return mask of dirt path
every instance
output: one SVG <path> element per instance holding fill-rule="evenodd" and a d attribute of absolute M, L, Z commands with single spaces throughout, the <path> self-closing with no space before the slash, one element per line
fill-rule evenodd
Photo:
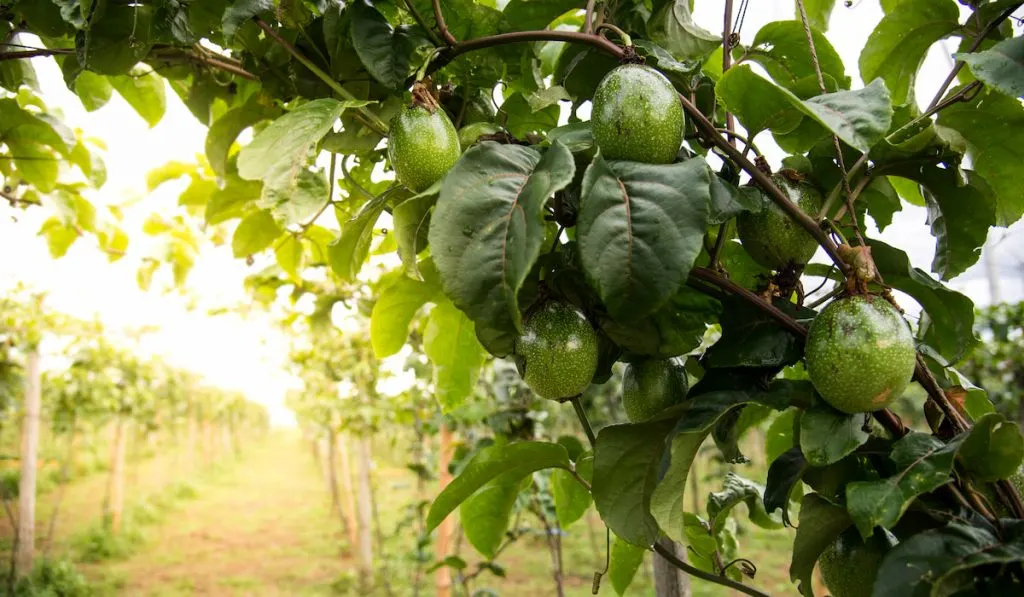
<path fill-rule="evenodd" d="M 311 456 L 303 450 L 296 436 L 274 437 L 256 447 L 235 466 L 212 483 L 200 485 L 198 499 L 181 505 L 159 527 L 148 530 L 148 539 L 142 550 L 126 561 L 88 566 L 87 573 L 112 589 L 113 594 L 136 597 L 155 596 L 307 596 L 332 594 L 330 586 L 345 566 L 339 553 L 339 523 L 331 518 L 322 483 Z"/>

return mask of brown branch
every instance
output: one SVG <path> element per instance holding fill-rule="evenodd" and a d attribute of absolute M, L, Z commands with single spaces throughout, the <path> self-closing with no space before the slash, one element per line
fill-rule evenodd
<path fill-rule="evenodd" d="M 981 43 L 1021 6 L 1024 5 L 1024 0 L 1014 4 L 1005 10 L 988 24 L 982 31 L 973 41 L 966 53 L 971 53 L 977 50 Z M 933 109 L 939 102 L 966 63 L 961 60 L 957 60 L 952 69 L 934 96 L 928 107 L 929 111 Z"/>
<path fill-rule="evenodd" d="M 447 27 L 440 4 L 440 0 L 432 0 L 433 9 L 438 28 L 441 35 L 445 42 L 449 46 L 455 46 L 459 43 Z"/>
<path fill-rule="evenodd" d="M 28 50 L 4 52 L 0 53 L 0 61 L 20 59 L 26 59 L 36 57 L 45 57 L 57 55 L 64 55 L 73 54 L 76 50 L 65 48 L 54 48 L 52 49 L 42 48 Z"/>
<path fill-rule="evenodd" d="M 732 28 L 733 6 L 733 0 L 725 0 L 724 17 L 724 22 L 722 38 L 723 58 L 723 74 L 731 68 L 732 64 L 731 50 L 732 46 Z M 731 113 L 726 111 L 726 129 L 731 132 L 735 131 L 735 116 Z"/>
<path fill-rule="evenodd" d="M 726 586 L 736 591 L 755 597 L 770 597 L 769 595 L 754 588 L 732 580 L 727 577 L 718 575 L 701 570 L 681 560 L 670 551 L 658 543 L 655 543 L 652 548 L 655 552 L 675 567 L 681 570 L 687 574 L 701 579 L 707 581 Z"/>
<path fill-rule="evenodd" d="M 596 0 L 588 0 L 585 11 L 585 16 L 583 32 L 589 34 L 594 32 L 593 18 L 596 4 Z"/>

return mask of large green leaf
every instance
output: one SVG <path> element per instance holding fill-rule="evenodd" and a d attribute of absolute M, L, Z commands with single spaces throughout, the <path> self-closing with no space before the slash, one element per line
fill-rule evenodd
<path fill-rule="evenodd" d="M 823 467 L 838 461 L 854 451 L 868 439 L 869 433 L 863 429 L 865 422 L 863 415 L 850 415 L 836 410 L 826 404 L 822 403 L 804 411 L 799 420 L 799 435 L 800 447 L 810 466 Z"/>
<path fill-rule="evenodd" d="M 224 11 L 222 19 L 222 32 L 227 43 L 231 42 L 236 32 L 240 26 L 251 18 L 259 15 L 262 13 L 274 10 L 275 6 L 274 0 L 236 0 Z"/>
<path fill-rule="evenodd" d="M 557 126 L 559 114 L 559 108 L 557 103 L 535 110 L 529 103 L 523 94 L 517 93 L 508 98 L 501 106 L 501 111 L 506 117 L 506 127 L 512 135 L 518 138 L 526 138 L 531 133 L 542 133 Z"/>
<path fill-rule="evenodd" d="M 1013 98 L 1024 97 L 1024 36 L 1019 36 L 1000 42 L 989 49 L 976 53 L 961 53 L 953 56 L 958 59 L 968 64 L 975 77 L 990 86 Z"/>
<path fill-rule="evenodd" d="M 978 342 L 973 329 L 974 315 L 974 304 L 969 298 L 948 288 L 920 269 L 911 267 L 907 254 L 880 241 L 868 240 L 874 262 L 887 284 L 913 297 L 928 315 L 928 325 L 922 327 L 924 341 L 953 364 L 970 352 Z"/>
<path fill-rule="evenodd" d="M 750 48 L 746 54 L 749 59 L 763 66 L 777 83 L 791 90 L 800 81 L 808 77 L 816 76 L 815 66 L 810 56 L 807 39 L 802 24 L 799 20 L 771 22 L 762 27 L 757 33 Z M 813 36 L 817 56 L 822 74 L 831 76 L 843 88 L 849 88 L 850 81 L 845 72 L 845 68 L 840 57 L 824 35 L 815 30 Z"/>
<path fill-rule="evenodd" d="M 718 535 L 725 527 L 732 509 L 740 504 L 745 504 L 751 521 L 762 528 L 771 529 L 778 529 L 782 527 L 781 522 L 775 520 L 767 513 L 762 498 L 765 488 L 730 471 L 723 480 L 723 487 L 721 491 L 709 494 L 706 506 L 712 533 Z"/>
<path fill-rule="evenodd" d="M 801 504 L 798 525 L 793 547 L 793 553 L 790 568 L 790 580 L 799 583 L 800 593 L 806 597 L 814 597 L 814 591 L 811 580 L 814 566 L 822 552 L 851 524 L 851 520 L 845 509 L 831 503 L 817 494 L 809 494 L 804 496 Z"/>
<path fill-rule="evenodd" d="M 428 245 L 429 240 L 428 235 L 432 208 L 436 203 L 438 185 L 424 192 L 400 202 L 395 205 L 392 211 L 392 216 L 398 253 L 407 271 L 412 275 L 418 276 L 417 267 L 417 257 Z"/>
<path fill-rule="evenodd" d="M 326 133 L 330 131 L 344 110 L 352 105 L 364 105 L 368 102 L 321 98 L 301 105 L 275 120 L 258 134 L 240 151 L 238 159 L 238 172 L 241 177 L 250 180 L 273 180 L 289 176 L 296 168 L 304 168 L 313 148 Z"/>
<path fill-rule="evenodd" d="M 974 476 L 983 481 L 993 481 L 1010 478 L 1019 468 L 1024 457 L 1024 438 L 1017 424 L 996 413 L 988 413 L 980 418 L 969 431 L 961 447 L 960 454 L 963 464 Z"/>
<path fill-rule="evenodd" d="M 140 67 L 135 67 L 126 75 L 108 77 L 108 82 L 122 97 L 147 123 L 151 128 L 160 122 L 166 110 L 166 99 L 164 79 L 159 76 L 153 71 Z"/>
<path fill-rule="evenodd" d="M 603 521 L 615 534 L 631 544 L 649 548 L 657 539 L 660 532 L 658 523 L 650 511 L 652 496 L 658 483 L 659 467 L 666 448 L 666 435 L 672 425 L 671 420 L 637 424 L 614 425 L 603 428 L 598 434 L 595 450 L 592 490 L 595 505 Z"/>
<path fill-rule="evenodd" d="M 615 535 L 612 540 L 608 574 L 613 588 L 618 595 L 623 596 L 632 582 L 637 571 L 643 562 L 647 550 L 623 540 Z"/>
<path fill-rule="evenodd" d="M 578 520 L 585 514 L 593 501 L 590 492 L 584 487 L 567 471 L 558 469 L 551 472 L 551 490 L 555 505 L 556 514 L 561 528 L 565 529 Z M 578 458 L 574 464 L 577 474 L 588 480 L 592 478 L 593 466 L 593 456 L 590 452 Z"/>
<path fill-rule="evenodd" d="M 660 308 L 644 318 L 626 323 L 619 322 L 610 318 L 602 318 L 600 322 L 602 330 L 619 346 L 628 352 L 640 355 L 647 355 L 659 358 L 667 358 L 684 354 L 699 346 L 709 323 L 716 319 L 721 308 L 718 302 L 704 294 L 684 286 Z"/>
<path fill-rule="evenodd" d="M 775 319 L 752 307 L 742 300 L 732 298 L 724 301 L 721 319 L 722 336 L 705 354 L 702 360 L 703 366 L 710 368 L 743 367 L 768 367 L 792 365 L 803 357 L 803 339 L 779 325 Z M 813 318 L 814 313 L 810 309 L 799 313 L 792 304 L 785 301 L 776 301 L 776 305 L 785 312 L 803 319 Z"/>
<path fill-rule="evenodd" d="M 104 76 L 88 71 L 82 71 L 75 79 L 73 86 L 74 91 L 81 101 L 84 108 L 88 111 L 92 112 L 104 106 L 112 95 L 113 89 L 109 80 Z"/>
<path fill-rule="evenodd" d="M 959 10 L 954 0 L 904 0 L 881 20 L 869 37 L 859 57 L 859 67 L 862 80 L 873 81 L 879 77 L 884 80 L 891 93 L 894 104 L 901 105 L 913 99 L 913 91 L 917 73 L 929 49 L 934 43 L 956 31 L 959 26 Z"/>
<path fill-rule="evenodd" d="M 572 154 L 561 144 L 555 143 L 543 154 L 532 148 L 515 145 L 503 145 L 488 141 L 469 149 L 445 177 L 431 222 L 429 237 L 432 255 L 440 273 L 444 291 L 461 310 L 496 332 L 495 344 L 509 352 L 522 321 L 517 294 L 539 254 L 545 238 L 545 224 L 541 216 L 547 198 L 570 183 L 575 170 Z"/>
<path fill-rule="evenodd" d="M 937 124 L 955 130 L 969 145 L 969 154 L 976 172 L 982 176 L 995 193 L 998 225 L 1007 226 L 1017 221 L 1024 212 L 1024 185 L 1020 185 L 1016 179 L 1020 164 L 1024 162 L 1024 109 L 1019 100 L 997 93 L 984 90 L 970 102 L 953 104 L 939 113 Z"/>
<path fill-rule="evenodd" d="M 1004 588 L 987 588 L 969 572 L 976 567 L 985 566 L 993 570 L 1000 570 L 1024 560 L 1024 522 L 1012 521 L 1000 525 L 998 533 L 987 527 L 954 522 L 946 526 L 922 532 L 905 539 L 888 554 L 879 569 L 873 597 L 935 597 L 941 595 L 967 595 L 978 594 L 1005 595 L 1020 594 L 1020 584 L 1012 581 Z"/>
<path fill-rule="evenodd" d="M 847 508 L 862 537 L 866 539 L 872 535 L 876 526 L 890 528 L 897 523 L 911 503 L 918 495 L 929 492 L 953 480 L 950 476 L 960 443 L 957 439 L 947 444 L 928 434 L 912 432 L 894 444 L 890 457 L 897 473 L 883 480 L 848 483 L 846 490 Z"/>
<path fill-rule="evenodd" d="M 768 470 L 765 490 L 763 500 L 765 509 L 769 514 L 780 508 L 784 525 L 791 526 L 789 515 L 789 505 L 794 486 L 800 481 L 808 465 L 806 459 L 798 446 L 794 446 L 773 459 Z M 792 427 L 792 420 L 785 422 Z"/>
<path fill-rule="evenodd" d="M 89 70 L 106 75 L 123 75 L 127 73 L 148 54 L 153 44 L 153 6 L 139 2 L 129 3 L 105 2 L 102 11 L 95 11 L 82 37 L 83 43 L 78 47 L 80 59 Z"/>
<path fill-rule="evenodd" d="M 433 308 L 427 321 L 424 333 L 424 350 L 434 367 L 435 397 L 446 411 L 457 407 L 472 393 L 480 373 L 480 368 L 484 361 L 485 353 L 476 336 L 473 322 L 448 300 L 443 300 Z"/>
<path fill-rule="evenodd" d="M 403 88 L 406 79 L 417 65 L 412 60 L 417 49 L 430 43 L 420 29 L 407 26 L 393 27 L 384 16 L 371 4 L 362 0 L 358 0 L 349 6 L 348 11 L 352 20 L 350 27 L 353 47 L 360 60 L 371 75 L 385 87 L 395 90 Z"/>
<path fill-rule="evenodd" d="M 495 445 L 481 450 L 466 466 L 441 492 L 432 503 L 426 518 L 427 532 L 432 531 L 457 507 L 486 484 L 500 475 L 518 475 L 523 478 L 536 471 L 548 468 L 570 469 L 571 464 L 566 450 L 561 444 L 529 441 L 503 445 Z"/>
<path fill-rule="evenodd" d="M 211 168 L 217 175 L 222 177 L 226 175 L 229 152 L 239 134 L 247 128 L 263 120 L 276 117 L 280 113 L 280 109 L 275 106 L 267 104 L 261 95 L 254 95 L 244 104 L 230 110 L 213 122 L 207 133 L 205 144 L 205 152 Z"/>
<path fill-rule="evenodd" d="M 384 358 L 397 353 L 408 339 L 410 323 L 415 315 L 426 302 L 433 300 L 439 290 L 435 275 L 426 277 L 427 281 L 415 280 L 404 275 L 400 275 L 379 293 L 371 314 L 370 327 L 371 342 L 377 358 Z"/>
<path fill-rule="evenodd" d="M 703 58 L 722 44 L 721 35 L 716 35 L 696 25 L 693 20 L 689 0 L 667 0 L 660 9 L 655 11 L 647 24 L 647 33 L 655 43 L 666 50 L 677 60 L 686 62 Z"/>
<path fill-rule="evenodd" d="M 583 8 L 586 3 L 581 0 L 510 0 L 503 9 L 503 13 L 507 22 L 514 25 L 517 30 L 543 29 L 559 16 L 574 8 Z"/>
<path fill-rule="evenodd" d="M 277 224 L 269 210 L 260 210 L 249 215 L 240 222 L 234 233 L 232 240 L 232 247 L 235 257 L 246 257 L 260 252 L 269 247 L 283 232 Z"/>
<path fill-rule="evenodd" d="M 964 171 L 966 180 L 961 181 L 956 171 L 935 166 L 917 166 L 888 170 L 893 174 L 914 180 L 923 187 L 932 234 L 936 239 L 936 249 L 931 269 L 944 280 L 949 280 L 964 272 L 979 259 L 990 227 L 996 224 L 995 199 L 988 183 L 972 171 Z"/>
<path fill-rule="evenodd" d="M 517 497 L 529 479 L 516 470 L 512 470 L 491 480 L 461 504 L 459 510 L 461 527 L 467 539 L 474 548 L 487 559 L 493 559 L 505 535 Z"/>
<path fill-rule="evenodd" d="M 329 184 L 322 171 L 312 171 L 302 168 L 289 177 L 264 182 L 260 199 L 257 203 L 257 207 L 269 209 L 277 222 L 284 228 L 310 224 L 312 219 L 321 213 L 329 199 Z"/>
<path fill-rule="evenodd" d="M 338 239 L 328 247 L 328 254 L 332 271 L 344 280 L 350 281 L 355 279 L 367 258 L 372 238 L 373 228 L 387 204 L 389 198 L 394 192 L 406 192 L 399 189 L 392 192 L 386 191 L 364 204 L 358 213 L 343 224 L 341 234 Z"/>
<path fill-rule="evenodd" d="M 582 188 L 582 203 L 577 221 L 577 235 L 583 267 L 612 317 L 622 322 L 636 321 L 655 311 L 669 300 L 685 282 L 695 259 L 700 252 L 709 209 L 709 175 L 704 160 L 696 159 L 677 164 L 655 165 L 621 161 L 606 161 L 599 156 L 585 172 Z"/>
<path fill-rule="evenodd" d="M 686 541 L 685 522 L 685 504 L 684 500 L 690 468 L 700 448 L 710 431 L 708 429 L 699 432 L 676 435 L 672 440 L 669 465 L 654 491 L 651 498 L 651 513 L 664 533 L 675 541 L 682 543 Z"/>
<path fill-rule="evenodd" d="M 4 140 L 10 153 L 15 157 L 13 161 L 19 175 L 26 181 L 44 193 L 52 192 L 56 186 L 59 173 L 59 160 L 47 147 L 22 138 L 9 138 Z"/>
<path fill-rule="evenodd" d="M 810 119 L 809 139 L 824 136 L 828 130 L 856 149 L 865 152 L 884 137 L 891 124 L 893 112 L 888 91 L 882 82 L 876 80 L 863 89 L 824 94 L 806 100 L 754 73 L 748 65 L 739 65 L 725 73 L 716 87 L 716 93 L 725 106 L 736 115 L 748 130 L 754 133 L 769 129 L 777 134 L 793 132 L 801 123 L 802 116 Z M 823 127 L 819 133 L 814 129 L 813 122 Z"/>
<path fill-rule="evenodd" d="M 763 379 L 758 382 L 752 375 L 745 375 L 738 369 L 715 369 L 713 375 L 710 371 L 690 392 L 681 417 L 676 424 L 673 433 L 689 433 L 708 429 L 728 412 L 743 405 L 752 403 L 765 405 L 778 410 L 784 410 L 791 406 L 807 407 L 815 403 L 817 397 L 810 382 L 805 380 L 776 379 L 766 386 Z"/>

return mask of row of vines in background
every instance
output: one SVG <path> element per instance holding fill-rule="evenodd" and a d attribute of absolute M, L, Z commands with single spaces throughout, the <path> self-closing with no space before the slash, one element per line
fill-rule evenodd
<path fill-rule="evenodd" d="M 116 333 L 98 323 L 77 320 L 47 308 L 44 295 L 17 288 L 0 297 L 0 493 L 7 518 L 0 528 L 10 564 L 2 574 L 12 589 L 32 593 L 32 583 L 47 583 L 48 574 L 63 578 L 73 570 L 59 561 L 67 557 L 89 560 L 126 556 L 139 540 L 139 525 L 154 516 L 153 509 L 165 509 L 193 492 L 181 476 L 240 453 L 246 443 L 265 432 L 269 424 L 266 409 L 233 392 L 206 385 L 195 374 L 139 354 L 137 348 L 145 330 Z M 94 475 L 106 476 L 99 511 L 62 513 L 63 496 L 69 482 Z M 178 466 L 166 461 L 161 494 L 129 496 L 132 464 L 151 458 L 167 458 L 174 453 Z M 55 547 L 58 537 L 70 531 L 58 527 L 58 521 L 79 521 L 97 519 L 100 523 L 80 530 L 70 541 L 61 541 L 65 554 Z M 52 504 L 45 517 L 37 510 L 37 498 L 46 495 Z M 26 587 L 14 584 L 17 572 Z"/>

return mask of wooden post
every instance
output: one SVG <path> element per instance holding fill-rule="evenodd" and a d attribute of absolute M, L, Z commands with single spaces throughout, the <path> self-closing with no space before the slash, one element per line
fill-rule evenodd
<path fill-rule="evenodd" d="M 120 532 L 123 514 L 124 502 L 125 462 L 127 442 L 129 433 L 128 424 L 124 417 L 118 416 L 115 432 L 114 442 L 112 447 L 110 485 L 108 491 L 110 497 L 109 512 L 110 529 L 114 535 Z"/>
<path fill-rule="evenodd" d="M 359 448 L 358 494 L 358 515 L 359 519 L 358 548 L 358 558 L 361 589 L 364 594 L 368 593 L 372 588 L 374 579 L 373 556 L 372 514 L 373 508 L 371 490 L 371 476 L 372 456 L 369 438 L 365 433 L 360 437 Z"/>
<path fill-rule="evenodd" d="M 347 520 L 342 507 L 337 475 L 337 449 L 336 445 L 337 435 L 333 429 L 328 429 L 326 440 L 326 457 L 320 460 L 324 463 L 325 475 L 325 479 L 328 485 L 328 489 L 331 496 L 332 510 L 338 517 L 341 522 L 343 532 L 348 534 Z"/>
<path fill-rule="evenodd" d="M 653 561 L 655 588 L 656 597 L 691 597 L 689 577 L 657 554 L 653 554 Z M 680 559 L 686 562 L 686 549 L 668 539 L 662 538 L 657 542 L 672 551 Z"/>
<path fill-rule="evenodd" d="M 442 424 L 440 431 L 439 469 L 439 492 L 451 482 L 452 478 L 448 468 L 453 455 L 453 438 L 451 430 L 446 424 Z M 436 561 L 441 561 L 449 555 L 454 528 L 454 518 L 450 515 L 439 526 L 437 530 L 436 547 Z M 452 579 L 450 569 L 446 566 L 440 566 L 435 573 L 435 587 L 437 597 L 451 597 Z"/>
<path fill-rule="evenodd" d="M 24 417 L 22 422 L 21 473 L 19 489 L 19 510 L 17 535 L 16 576 L 20 578 L 30 573 L 33 565 L 35 542 L 35 519 L 37 468 L 41 398 L 41 378 L 40 355 L 38 347 L 32 347 L 27 356 L 24 405 Z"/>
<path fill-rule="evenodd" d="M 358 544 L 358 525 L 356 513 L 355 496 L 352 478 L 351 464 L 346 434 L 340 434 L 338 438 L 338 448 L 340 452 L 341 483 L 342 499 L 344 507 L 344 515 L 346 520 L 345 527 L 348 537 L 350 551 L 355 549 Z"/>

